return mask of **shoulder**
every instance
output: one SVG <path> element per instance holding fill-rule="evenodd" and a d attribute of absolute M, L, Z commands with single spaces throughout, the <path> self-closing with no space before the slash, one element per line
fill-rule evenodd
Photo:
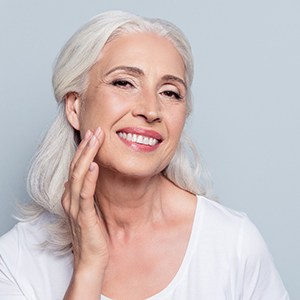
<path fill-rule="evenodd" d="M 6 266 L 13 270 L 17 270 L 23 266 L 26 266 L 26 261 L 28 261 L 36 259 L 36 260 L 45 255 L 45 252 L 43 246 L 48 239 L 48 226 L 51 221 L 51 214 L 45 213 L 33 220 L 25 222 L 20 222 L 15 225 L 10 231 L 3 235 L 0 239 L 0 259 L 5 262 Z"/>
<path fill-rule="evenodd" d="M 241 256 L 246 254 L 250 255 L 257 255 L 260 253 L 265 253 L 267 247 L 258 229 L 257 228 L 248 217 L 246 213 L 237 211 L 224 206 L 217 202 L 203 197 L 198 197 L 199 207 L 198 209 L 202 211 L 201 215 L 202 219 L 202 226 L 212 235 L 218 235 L 222 243 L 231 242 L 235 244 L 237 255 Z"/>
<path fill-rule="evenodd" d="M 240 212 L 227 207 L 218 202 L 214 200 L 212 200 L 202 196 L 197 196 L 199 205 L 209 213 L 212 215 L 226 219 L 231 220 L 235 219 L 239 219 L 244 217 L 247 215 L 243 212 Z"/>
<path fill-rule="evenodd" d="M 52 215 L 46 213 L 29 222 L 20 222 L 12 229 L 0 238 L 0 289 L 6 292 L 13 288 L 26 296 L 26 299 L 60 299 L 64 292 L 70 278 L 72 271 L 72 255 L 68 253 L 59 256 L 49 249 L 45 247 L 49 236 L 48 232 L 49 224 L 53 223 Z M 51 288 L 56 285 L 56 289 Z"/>
<path fill-rule="evenodd" d="M 287 294 L 273 261 L 272 257 L 264 240 L 256 226 L 251 221 L 245 213 L 236 211 L 226 207 L 214 201 L 202 197 L 198 197 L 199 224 L 199 239 L 198 246 L 200 251 L 206 251 L 205 258 L 209 257 L 214 269 L 221 265 L 225 269 L 227 274 L 234 274 L 232 278 L 237 278 L 235 284 L 239 285 L 244 299 L 250 299 L 253 294 L 255 299 L 288 299 Z M 217 260 L 217 265 L 214 264 Z"/>
<path fill-rule="evenodd" d="M 217 202 L 202 197 L 198 197 L 198 215 L 197 219 L 198 235 L 202 245 L 204 242 L 208 251 L 214 252 L 233 258 L 239 266 L 249 264 L 251 261 L 255 264 L 261 261 L 271 260 L 271 256 L 264 240 L 256 226 L 252 222 L 244 212 L 239 212 L 224 206 Z"/>
<path fill-rule="evenodd" d="M 202 216 L 204 223 L 203 225 L 209 228 L 214 229 L 219 233 L 224 236 L 229 235 L 233 235 L 236 239 L 235 241 L 239 254 L 246 253 L 250 255 L 257 253 L 262 252 L 266 249 L 266 245 L 258 229 L 248 217 L 246 213 L 237 211 L 224 206 L 217 202 L 208 199 L 203 197 L 198 197 L 200 204 L 200 209 L 203 209 Z"/>
<path fill-rule="evenodd" d="M 46 223 L 47 224 L 51 217 L 50 214 L 42 214 L 37 218 L 33 220 L 26 222 L 20 222 L 15 225 L 12 229 L 2 236 L 0 238 L 0 249 L 1 253 L 9 249 L 11 250 L 20 247 L 24 244 L 31 246 L 42 243 L 47 239 Z"/>
<path fill-rule="evenodd" d="M 235 210 L 229 208 L 213 200 L 211 200 L 201 196 L 198 196 L 198 207 L 197 207 L 199 222 L 207 229 L 218 232 L 223 234 L 227 232 L 230 233 L 235 232 L 238 234 L 240 230 L 243 226 L 245 222 L 250 222 L 247 216 L 244 212 L 239 212 Z"/>

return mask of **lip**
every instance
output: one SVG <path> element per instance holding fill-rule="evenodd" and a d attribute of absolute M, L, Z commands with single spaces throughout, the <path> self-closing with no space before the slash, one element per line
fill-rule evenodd
<path fill-rule="evenodd" d="M 117 131 L 117 133 L 120 132 L 129 133 L 133 134 L 142 135 L 146 137 L 153 138 L 157 139 L 160 143 L 163 139 L 163 137 L 157 132 L 153 130 L 146 129 L 137 127 L 125 127 L 127 128 L 123 128 Z"/>
<path fill-rule="evenodd" d="M 156 131 L 142 128 L 132 127 L 127 127 L 121 129 L 116 132 L 117 134 L 121 132 L 128 134 L 129 133 L 138 135 L 142 135 L 149 138 L 153 138 L 159 141 L 158 142 L 158 143 L 152 146 L 138 143 L 131 141 L 129 141 L 125 139 L 118 136 L 119 138 L 123 143 L 131 148 L 136 151 L 145 152 L 151 152 L 157 149 L 160 145 L 163 140 L 163 137 L 157 132 Z"/>

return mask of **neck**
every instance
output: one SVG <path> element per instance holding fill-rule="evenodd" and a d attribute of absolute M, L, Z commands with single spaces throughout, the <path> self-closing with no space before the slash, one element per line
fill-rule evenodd
<path fill-rule="evenodd" d="M 111 171 L 104 170 L 100 170 L 100 174 L 98 179 L 95 197 L 103 218 L 107 226 L 108 232 L 110 237 L 129 235 L 132 231 L 137 230 L 150 223 L 161 218 L 163 214 L 161 194 L 162 185 L 165 180 L 161 174 L 156 175 L 150 178 L 129 178 Z"/>

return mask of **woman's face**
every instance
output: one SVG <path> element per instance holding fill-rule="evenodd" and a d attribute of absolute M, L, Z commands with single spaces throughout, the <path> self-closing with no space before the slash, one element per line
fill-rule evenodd
<path fill-rule="evenodd" d="M 111 169 L 126 175 L 138 177 L 152 176 L 159 173 L 168 165 L 176 150 L 185 121 L 186 113 L 186 100 L 185 71 L 183 60 L 178 52 L 171 42 L 152 33 L 132 33 L 115 38 L 106 45 L 100 55 L 99 60 L 93 67 L 89 73 L 89 84 L 81 102 L 79 113 L 79 127 L 82 137 L 88 129 L 95 130 L 99 125 L 105 133 L 105 140 L 95 159 L 100 166 L 100 172 L 102 167 Z"/>

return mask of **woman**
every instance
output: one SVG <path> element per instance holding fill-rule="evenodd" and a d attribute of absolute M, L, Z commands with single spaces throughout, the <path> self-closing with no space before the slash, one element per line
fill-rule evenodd
<path fill-rule="evenodd" d="M 185 121 L 191 110 L 190 88 L 192 83 L 193 67 L 190 47 L 184 36 L 173 24 L 160 20 L 151 20 L 120 12 L 108 12 L 95 17 L 75 34 L 62 50 L 54 70 L 53 83 L 55 94 L 61 108 L 58 117 L 40 146 L 29 175 L 28 187 L 33 201 L 25 210 L 26 218 L 0 240 L 0 299 L 100 299 L 127 299 L 289 299 L 262 238 L 244 214 L 233 211 L 205 198 L 206 190 L 196 182 L 197 167 L 192 167 L 184 148 L 188 143 L 182 136 Z"/>

